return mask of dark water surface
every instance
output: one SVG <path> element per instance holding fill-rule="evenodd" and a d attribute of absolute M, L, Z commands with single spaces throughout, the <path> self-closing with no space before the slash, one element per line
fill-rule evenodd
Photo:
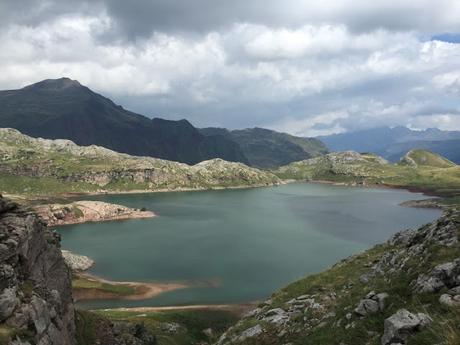
<path fill-rule="evenodd" d="M 60 228 L 63 248 L 91 257 L 96 263 L 89 273 L 115 281 L 179 281 L 214 282 L 218 287 L 198 287 L 170 292 L 149 300 L 137 301 L 112 300 L 84 302 L 81 307 L 100 308 L 131 306 L 148 306 L 246 302 L 265 298 L 281 287 L 310 273 L 321 271 L 346 256 L 368 248 L 373 244 L 384 241 L 399 230 L 420 225 L 431 221 L 441 215 L 439 210 L 410 208 L 398 206 L 402 201 L 426 198 L 422 195 L 400 190 L 362 188 L 300 183 L 274 187 L 238 190 L 100 196 L 88 198 L 140 208 L 144 207 L 157 213 L 158 218 L 74 225 Z"/>

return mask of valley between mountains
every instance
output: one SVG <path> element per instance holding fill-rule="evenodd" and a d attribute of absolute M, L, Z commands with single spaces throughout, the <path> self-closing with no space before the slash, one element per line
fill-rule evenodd
<path fill-rule="evenodd" d="M 219 128 L 197 129 L 186 121 L 153 120 L 128 111 L 71 79 L 65 78 L 40 82 L 18 90 L 0 91 L 0 137 L 0 344 L 28 345 L 242 344 L 382 344 L 436 344 L 457 345 L 460 340 L 460 168 L 454 161 L 412 145 L 400 158 L 389 161 L 373 153 L 349 151 L 330 152 L 319 139 L 298 137 L 260 128 L 232 131 Z M 159 279 L 117 279 L 130 272 L 135 277 L 142 269 L 158 275 Z M 126 271 L 110 270 L 104 259 L 108 254 L 123 258 L 115 263 Z M 72 237 L 77 248 L 94 252 L 98 259 L 62 246 Z M 105 268 L 112 279 L 91 273 Z M 428 140 L 444 136 L 429 132 L 423 137 Z M 228 248 L 236 248 L 235 257 L 227 256 Z M 114 237 L 123 245 L 111 248 Z M 416 141 L 410 132 L 406 143 Z M 448 142 L 457 134 L 448 132 Z M 384 148 L 388 158 L 393 148 Z M 91 234 L 83 239 L 78 233 Z"/>

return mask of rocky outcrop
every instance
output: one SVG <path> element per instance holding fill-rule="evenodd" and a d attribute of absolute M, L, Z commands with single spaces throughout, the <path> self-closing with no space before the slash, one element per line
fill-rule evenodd
<path fill-rule="evenodd" d="M 79 201 L 66 204 L 49 204 L 36 206 L 34 209 L 46 222 L 50 226 L 73 224 L 88 222 L 94 222 L 114 220 L 132 219 L 137 218 L 150 218 L 156 216 L 153 212 L 139 209 L 135 209 L 120 205 L 96 201 Z"/>
<path fill-rule="evenodd" d="M 27 344 L 32 343 L 43 345 L 70 345 L 75 343 L 74 310 L 71 291 L 71 279 L 70 272 L 61 254 L 59 236 L 47 229 L 41 219 L 35 215 L 0 197 L 0 319 L 0 324 L 10 336 L 9 345 L 14 342 Z"/>
<path fill-rule="evenodd" d="M 417 293 L 432 292 L 430 293 L 439 291 L 443 288 L 451 288 L 455 287 L 460 286 L 460 258 L 453 261 L 441 264 L 437 266 L 428 273 L 419 275 L 417 279 L 412 282 L 412 290 Z"/>

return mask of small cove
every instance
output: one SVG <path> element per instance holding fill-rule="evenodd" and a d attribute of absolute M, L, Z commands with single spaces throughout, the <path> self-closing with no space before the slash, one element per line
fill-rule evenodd
<path fill-rule="evenodd" d="M 123 221 L 80 224 L 59 228 L 63 248 L 91 257 L 97 263 L 88 273 L 115 281 L 165 282 L 189 282 L 196 287 L 169 292 L 148 300 L 101 300 L 79 302 L 82 308 L 104 308 L 146 306 L 241 303 L 264 299 L 278 289 L 306 275 L 321 271 L 344 257 L 363 250 L 388 239 L 393 233 L 406 228 L 413 228 L 438 218 L 440 210 L 402 207 L 398 204 L 406 200 L 427 198 L 422 195 L 402 190 L 380 189 L 299 183 L 274 187 L 234 190 L 94 196 L 83 198 L 120 204 L 138 208 L 144 207 L 157 213 L 160 217 Z"/>

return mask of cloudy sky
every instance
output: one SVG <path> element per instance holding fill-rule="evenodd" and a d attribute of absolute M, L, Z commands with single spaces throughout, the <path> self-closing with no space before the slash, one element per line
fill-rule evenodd
<path fill-rule="evenodd" d="M 326 0 L 316 1 L 294 0 L 94 0 L 0 0 L 0 89 L 14 89 L 47 78 L 70 77 L 109 97 L 126 108 L 148 116 L 175 119 L 186 118 L 198 126 L 219 126 L 238 128 L 258 126 L 276 129 L 299 135 L 318 135 L 386 125 L 404 125 L 418 129 L 433 127 L 460 131 L 460 0 Z"/>

